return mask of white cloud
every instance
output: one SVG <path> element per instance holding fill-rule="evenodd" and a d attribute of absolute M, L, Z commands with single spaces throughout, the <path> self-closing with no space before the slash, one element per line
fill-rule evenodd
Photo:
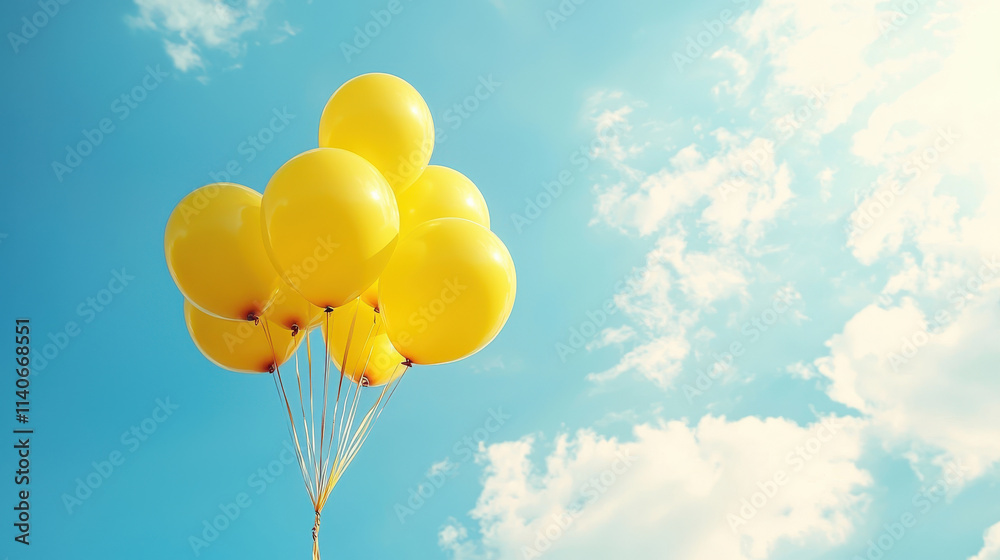
<path fill-rule="evenodd" d="M 196 46 L 193 42 L 182 43 L 174 43 L 165 39 L 165 46 L 168 54 L 171 58 L 176 68 L 184 73 L 193 68 L 203 68 L 204 64 Z"/>
<path fill-rule="evenodd" d="M 886 8 L 877 8 L 883 0 L 816 0 L 804 3 L 796 0 L 765 0 L 751 17 L 740 20 L 741 32 L 751 46 L 761 47 L 773 72 L 771 94 L 779 105 L 789 92 L 797 92 L 813 87 L 823 87 L 831 91 L 825 112 L 817 125 L 822 132 L 831 131 L 846 121 L 858 103 L 882 83 L 884 73 L 864 63 L 870 47 L 879 37 L 877 14 Z"/>
<path fill-rule="evenodd" d="M 705 228 L 725 244 L 743 236 L 751 244 L 761 239 L 766 226 L 792 197 L 789 185 L 791 177 L 788 169 L 774 162 L 774 140 L 733 133 L 725 129 L 717 129 L 712 135 L 719 148 L 714 156 L 706 157 L 698 146 L 692 144 L 676 152 L 663 168 L 648 174 L 629 166 L 625 182 L 615 183 L 608 187 L 597 187 L 596 221 L 647 235 L 669 229 L 678 216 L 693 209 L 701 200 L 710 202 L 700 216 Z M 624 162 L 631 151 L 616 144 L 610 151 L 617 162 Z M 626 180 L 639 177 L 633 185 Z"/>
<path fill-rule="evenodd" d="M 852 136 L 851 151 L 878 171 L 876 182 L 849 216 L 853 229 L 847 245 L 863 265 L 885 262 L 893 272 L 882 291 L 890 299 L 864 307 L 829 342 L 830 354 L 816 361 L 817 370 L 831 381 L 827 391 L 832 398 L 869 415 L 876 430 L 890 446 L 907 448 L 907 457 L 919 468 L 926 459 L 938 464 L 952 459 L 965 463 L 975 477 L 1000 464 L 1000 418 L 990 397 L 1000 390 L 997 374 L 1000 287 L 1000 167 L 996 158 L 1000 145 L 995 130 L 1000 111 L 991 92 L 1000 87 L 1000 75 L 986 69 L 1000 66 L 1000 51 L 982 47 L 995 41 L 994 21 L 1000 16 L 1000 4 L 992 2 L 923 3 L 906 27 L 894 28 L 891 40 L 926 44 L 925 59 L 932 61 L 909 86 L 874 103 L 866 123 Z M 854 65 L 869 66 L 862 57 Z"/>
<path fill-rule="evenodd" d="M 1000 523 L 998 523 L 987 529 L 984 535 L 984 546 L 977 555 L 967 560 L 1000 560 Z"/>
<path fill-rule="evenodd" d="M 586 349 L 591 350 L 602 348 L 613 345 L 619 345 L 629 340 L 636 335 L 634 329 L 628 325 L 624 325 L 616 328 L 609 328 L 603 329 L 598 338 L 587 344 Z"/>
<path fill-rule="evenodd" d="M 246 33 L 258 29 L 262 22 L 269 0 L 249 0 L 236 4 L 219 0 L 134 0 L 139 14 L 127 16 L 126 20 L 132 27 L 159 32 L 165 36 L 165 46 L 177 69 L 183 72 L 196 68 L 204 68 L 203 58 L 198 52 L 206 49 L 216 49 L 224 51 L 233 56 L 238 55 L 244 48 L 240 38 Z"/>
<path fill-rule="evenodd" d="M 681 372 L 683 362 L 690 352 L 690 345 L 684 335 L 687 332 L 683 330 L 675 334 L 659 336 L 653 339 L 638 345 L 627 352 L 615 366 L 601 372 L 589 374 L 587 379 L 597 382 L 609 381 L 629 372 L 635 372 L 652 381 L 663 389 L 671 386 L 674 380 Z"/>
<path fill-rule="evenodd" d="M 299 33 L 302 29 L 294 27 L 286 20 L 282 25 L 278 27 L 279 34 L 275 38 L 271 40 L 271 44 L 278 44 L 282 43 L 290 37 L 293 37 Z"/>
<path fill-rule="evenodd" d="M 647 254 L 641 277 L 615 296 L 615 304 L 640 330 L 628 339 L 636 342 L 616 365 L 587 377 L 594 381 L 607 381 L 633 371 L 664 388 L 670 388 L 692 350 L 688 335 L 703 315 L 714 311 L 713 304 L 734 298 L 747 300 L 751 268 L 746 255 L 753 254 L 764 235 L 792 199 L 790 170 L 775 162 L 775 140 L 719 129 L 712 132 L 706 146 L 715 152 L 709 157 L 699 145 L 689 145 L 674 152 L 666 163 L 648 149 L 659 141 L 648 138 L 635 139 L 630 119 L 641 103 L 626 103 L 616 110 L 600 109 L 602 103 L 622 104 L 622 95 L 603 94 L 594 97 L 590 103 L 598 133 L 611 129 L 617 131 L 598 155 L 618 173 L 620 181 L 596 186 L 595 218 L 591 224 L 605 224 L 644 236 L 656 234 L 658 240 Z M 711 241 L 707 249 L 690 249 L 684 221 L 694 219 L 699 239 Z M 643 130 L 658 128 L 643 124 Z"/>
<path fill-rule="evenodd" d="M 426 474 L 427 478 L 431 479 L 443 475 L 452 476 L 458 467 L 458 465 L 452 461 L 450 457 L 446 457 L 446 458 L 432 464 L 429 468 Z"/>
<path fill-rule="evenodd" d="M 538 466 L 530 458 L 538 447 L 533 437 L 488 446 L 479 461 L 486 466 L 482 492 L 469 516 L 478 523 L 478 534 L 472 536 L 462 524 L 452 519 L 439 533 L 439 543 L 456 559 L 534 558 L 543 551 L 545 559 L 678 557 L 688 560 L 746 560 L 766 558 L 780 542 L 801 546 L 815 552 L 843 543 L 855 527 L 852 517 L 866 497 L 864 491 L 871 483 L 870 475 L 855 464 L 861 450 L 862 421 L 831 416 L 806 427 L 780 418 L 761 419 L 750 417 L 735 421 L 708 416 L 692 426 L 679 422 L 635 426 L 631 441 L 621 441 L 586 430 L 556 438 L 553 449 Z"/>
<path fill-rule="evenodd" d="M 1000 347 L 995 343 L 1000 327 L 1000 276 L 995 276 L 991 283 L 968 298 L 956 291 L 949 303 L 928 314 L 921 310 L 911 298 L 905 298 L 899 306 L 885 309 L 873 303 L 858 313 L 829 341 L 830 355 L 816 361 L 817 370 L 831 381 L 827 392 L 831 398 L 866 414 L 879 434 L 890 444 L 911 449 L 915 460 L 929 459 L 938 466 L 953 460 L 967 466 L 973 478 L 1000 462 L 1000 412 L 995 405 L 995 396 L 1000 390 L 996 365 L 1000 360 Z"/>

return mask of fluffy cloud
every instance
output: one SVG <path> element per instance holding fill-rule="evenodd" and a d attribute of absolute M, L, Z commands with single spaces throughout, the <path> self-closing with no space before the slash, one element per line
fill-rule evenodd
<path fill-rule="evenodd" d="M 885 309 L 874 303 L 860 311 L 829 341 L 830 355 L 816 361 L 818 372 L 830 380 L 828 391 L 831 398 L 859 410 L 871 418 L 874 427 L 888 442 L 913 448 L 915 459 L 928 458 L 939 464 L 955 460 L 969 467 L 972 476 L 978 476 L 1000 461 L 1000 413 L 995 406 L 995 396 L 1000 390 L 996 369 L 1000 354 L 996 339 L 1000 327 L 1000 259 L 992 280 L 976 291 L 955 288 L 948 304 L 928 314 L 921 310 L 911 298 L 905 298 L 900 305 Z M 970 278 L 972 287 L 980 286 L 977 270 Z"/>
<path fill-rule="evenodd" d="M 219 0 L 134 0 L 138 10 L 138 15 L 127 16 L 126 20 L 132 27 L 160 32 L 166 37 L 165 48 L 179 71 L 186 72 L 195 68 L 204 68 L 205 64 L 202 55 L 203 49 L 220 49 L 234 56 L 242 50 L 241 38 L 245 33 L 257 29 L 262 22 L 269 0 L 250 0 L 236 4 Z"/>
<path fill-rule="evenodd" d="M 970 0 L 949 6 L 921 4 L 923 11 L 896 21 L 892 38 L 905 43 L 920 38 L 930 46 L 934 63 L 912 86 L 874 106 L 865 126 L 852 136 L 852 152 L 879 171 L 876 182 L 851 214 L 852 232 L 847 244 L 861 264 L 887 263 L 894 272 L 884 285 L 881 301 L 862 308 L 828 343 L 830 354 L 816 361 L 818 371 L 829 379 L 829 396 L 869 415 L 877 431 L 892 445 L 907 447 L 916 466 L 928 459 L 936 463 L 958 459 L 979 476 L 1000 461 L 1000 419 L 990 397 L 1000 390 L 995 368 L 1000 352 L 995 342 L 1000 331 L 1000 193 L 1000 167 L 995 156 L 1000 146 L 993 127 L 982 124 L 1000 122 L 1000 110 L 989 92 L 1000 86 L 1000 74 L 985 69 L 1000 66 L 1000 51 L 981 48 L 996 32 L 989 23 L 1000 16 L 1000 4 Z"/>
<path fill-rule="evenodd" d="M 987 529 L 984 535 L 984 545 L 981 551 L 975 556 L 967 560 L 1000 560 L 1000 522 Z"/>
<path fill-rule="evenodd" d="M 483 491 L 470 515 L 479 524 L 477 535 L 453 519 L 439 532 L 439 543 L 456 560 L 547 558 L 646 558 L 673 557 L 691 560 L 747 560 L 765 558 L 782 542 L 808 546 L 818 551 L 841 543 L 853 532 L 853 518 L 872 479 L 855 464 L 860 453 L 863 422 L 849 417 L 825 417 L 806 427 L 780 418 L 759 419 L 751 417 L 733 421 L 708 415 L 692 426 L 679 422 L 635 426 L 631 441 L 621 441 L 586 430 L 558 437 L 540 466 L 530 460 L 538 445 L 534 437 L 489 446 L 479 460 L 484 466 Z"/>

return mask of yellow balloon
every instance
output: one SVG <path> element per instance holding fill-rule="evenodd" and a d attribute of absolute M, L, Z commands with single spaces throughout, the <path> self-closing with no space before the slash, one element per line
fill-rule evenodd
<path fill-rule="evenodd" d="M 268 325 L 270 334 L 274 347 L 274 353 L 265 335 L 263 318 L 258 325 L 251 321 L 222 319 L 202 312 L 190 302 L 185 300 L 185 319 L 189 333 L 196 346 L 212 363 L 229 370 L 242 373 L 264 373 L 270 371 L 273 365 L 280 366 L 292 356 L 302 337 L 293 337 L 290 332 L 272 324 Z"/>
<path fill-rule="evenodd" d="M 398 211 L 393 193 L 380 173 L 360 156 L 341 149 L 319 148 L 302 153 L 285 163 L 271 178 L 264 192 L 260 215 L 264 232 L 264 244 L 275 268 L 281 276 L 309 302 L 321 308 L 338 307 L 356 298 L 377 279 L 395 247 L 398 231 Z"/>
<path fill-rule="evenodd" d="M 488 209 L 484 198 L 473 182 L 460 172 L 443 166 L 431 165 L 425 169 L 416 182 L 403 192 L 396 195 L 400 218 L 399 234 L 401 238 L 421 224 L 430 220 L 447 217 L 465 218 L 489 229 L 490 221 Z M 378 280 L 361 295 L 361 300 L 378 310 Z"/>
<path fill-rule="evenodd" d="M 373 308 L 378 309 L 379 306 L 378 301 L 378 280 L 377 280 L 362 293 L 360 297 L 362 301 Z"/>
<path fill-rule="evenodd" d="M 396 193 L 401 192 L 417 179 L 430 160 L 434 145 L 434 126 L 430 111 L 422 97 L 409 83 L 395 76 L 382 73 L 371 73 L 356 77 L 343 84 L 330 98 L 322 113 L 319 129 L 319 146 L 344 149 L 362 156 L 374 165 L 385 177 Z"/>
<path fill-rule="evenodd" d="M 514 302 L 516 287 L 515 269 L 508 250 L 496 235 L 479 224 L 460 218 L 442 218 L 424 223 L 402 238 L 380 279 L 379 298 L 381 313 L 390 342 L 404 356 L 416 364 L 448 363 L 469 356 L 487 345 L 499 332 L 509 316 Z"/>
<path fill-rule="evenodd" d="M 391 346 L 380 315 L 371 307 L 356 300 L 332 311 L 330 331 L 333 335 L 327 337 L 330 345 L 331 358 L 339 371 L 342 363 L 347 363 L 342 372 L 354 382 L 360 381 L 365 386 L 373 387 L 383 385 L 392 381 L 402 374 L 405 369 L 401 365 L 405 359 Z M 354 324 L 353 333 L 351 331 L 352 320 Z M 350 345 L 346 344 L 350 334 Z"/>
<path fill-rule="evenodd" d="M 264 313 L 264 317 L 272 323 L 288 330 L 304 331 L 321 323 L 325 314 L 325 310 L 314 305 L 306 300 L 288 284 L 282 283 L 273 301 Z"/>
<path fill-rule="evenodd" d="M 422 223 L 435 219 L 448 217 L 463 218 L 479 224 L 488 229 L 490 225 L 490 218 L 485 199 L 475 184 L 460 172 L 443 166 L 431 165 L 425 169 L 416 182 L 403 192 L 396 194 L 400 217 L 400 238 Z"/>
<path fill-rule="evenodd" d="M 164 242 L 167 265 L 173 279 L 184 296 L 201 310 L 223 318 L 238 320 L 261 316 L 275 295 L 281 282 L 267 255 L 262 237 L 260 219 L 261 195 L 245 186 L 228 183 L 216 183 L 199 188 L 181 200 L 168 219 Z"/>

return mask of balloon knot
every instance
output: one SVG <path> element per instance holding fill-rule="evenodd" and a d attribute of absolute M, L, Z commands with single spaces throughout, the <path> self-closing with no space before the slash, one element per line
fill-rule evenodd
<path fill-rule="evenodd" d="M 268 366 L 268 373 L 273 374 L 275 373 L 276 369 L 275 365 L 273 363 Z"/>
<path fill-rule="evenodd" d="M 253 312 L 249 312 L 247 315 L 247 320 L 249 321 L 253 321 L 255 325 L 258 325 L 259 323 L 260 318 Z"/>
<path fill-rule="evenodd" d="M 318 533 L 320 526 L 321 521 L 321 517 L 320 512 L 316 511 L 315 516 L 314 526 L 312 530 L 312 537 L 315 543 L 318 539 Z"/>
<path fill-rule="evenodd" d="M 325 312 L 330 313 L 334 311 L 334 308 L 331 306 L 326 306 L 324 310 Z"/>
<path fill-rule="evenodd" d="M 413 366 L 413 362 L 409 359 L 405 359 L 401 364 L 407 367 L 411 367 Z"/>
<path fill-rule="evenodd" d="M 297 335 L 299 331 L 299 328 L 297 324 L 293 324 L 291 328 L 292 335 L 293 337 Z"/>

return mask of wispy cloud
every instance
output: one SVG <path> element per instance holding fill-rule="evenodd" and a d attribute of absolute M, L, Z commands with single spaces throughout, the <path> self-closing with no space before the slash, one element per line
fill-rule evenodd
<path fill-rule="evenodd" d="M 245 51 L 244 35 L 259 28 L 263 22 L 269 0 L 249 0 L 239 3 L 226 2 L 222 0 L 134 0 L 139 13 L 126 16 L 127 23 L 134 28 L 160 33 L 164 38 L 165 47 L 176 68 L 182 72 L 207 68 L 206 55 L 215 49 L 235 58 Z M 292 36 L 291 27 L 285 22 L 288 27 L 285 32 Z"/>

